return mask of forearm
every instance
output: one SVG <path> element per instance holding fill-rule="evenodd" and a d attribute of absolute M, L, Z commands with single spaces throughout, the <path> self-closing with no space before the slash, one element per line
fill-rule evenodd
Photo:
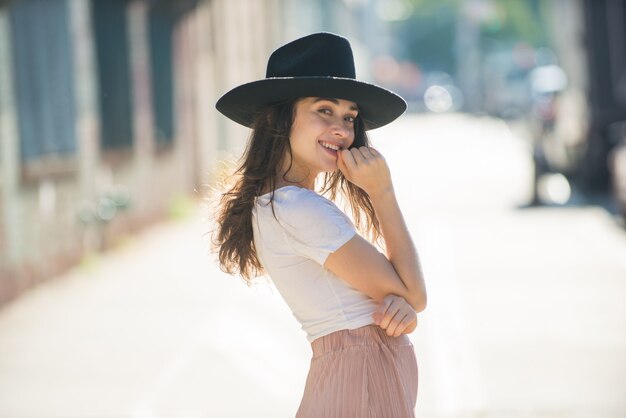
<path fill-rule="evenodd" d="M 402 295 L 411 306 L 418 312 L 423 311 L 426 305 L 426 293 L 424 279 L 416 249 L 409 233 L 393 189 L 388 189 L 377 194 L 370 195 L 381 229 L 385 241 L 386 253 L 388 259 L 393 266 L 400 279 L 403 283 L 406 290 L 406 295 Z"/>

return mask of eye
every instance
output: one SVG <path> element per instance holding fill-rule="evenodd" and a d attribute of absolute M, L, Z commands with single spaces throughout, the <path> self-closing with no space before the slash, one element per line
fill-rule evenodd
<path fill-rule="evenodd" d="M 332 111 L 328 108 L 321 108 L 317 111 L 320 113 L 328 115 L 332 115 Z"/>
<path fill-rule="evenodd" d="M 344 118 L 344 119 L 348 122 L 352 124 L 355 122 L 356 118 L 356 116 L 349 115 Z"/>

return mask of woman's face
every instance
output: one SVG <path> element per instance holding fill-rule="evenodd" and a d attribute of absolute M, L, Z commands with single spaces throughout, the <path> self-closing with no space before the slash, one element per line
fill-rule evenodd
<path fill-rule="evenodd" d="M 291 178 L 306 179 L 307 185 L 312 186 L 317 175 L 323 172 L 331 172 L 337 169 L 338 150 L 349 148 L 355 137 L 354 123 L 358 112 L 357 105 L 353 102 L 340 99 L 312 97 L 297 100 L 295 107 L 295 115 L 290 134 L 290 143 L 293 160 L 293 165 L 287 177 Z"/>

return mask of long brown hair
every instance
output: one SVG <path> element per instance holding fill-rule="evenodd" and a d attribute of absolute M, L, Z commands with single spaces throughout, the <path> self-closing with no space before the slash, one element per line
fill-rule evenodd
<path fill-rule="evenodd" d="M 216 216 L 217 230 L 213 237 L 214 250 L 218 253 L 219 264 L 222 270 L 230 274 L 239 274 L 248 282 L 264 273 L 263 267 L 258 258 L 253 237 L 252 212 L 256 199 L 266 187 L 271 194 L 270 201 L 272 205 L 276 181 L 279 175 L 286 176 L 291 167 L 290 165 L 285 173 L 280 172 L 287 153 L 291 156 L 289 138 L 295 115 L 296 99 L 266 107 L 257 114 L 247 146 L 242 157 L 242 163 L 234 173 L 234 185 L 221 195 Z M 381 237 L 380 228 L 369 196 L 361 189 L 348 181 L 339 170 L 325 174 L 320 191 L 332 200 L 343 198 L 351 212 L 357 229 L 373 241 L 378 241 Z M 364 122 L 358 115 L 354 124 L 355 138 L 350 148 L 369 145 Z"/>

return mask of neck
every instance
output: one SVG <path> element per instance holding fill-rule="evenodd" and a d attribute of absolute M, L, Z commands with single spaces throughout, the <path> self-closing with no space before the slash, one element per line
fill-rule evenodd
<path fill-rule="evenodd" d="M 310 170 L 302 168 L 295 163 L 290 166 L 289 162 L 283 165 L 280 175 L 276 179 L 275 187 L 277 188 L 292 185 L 313 190 L 315 189 L 315 181 L 318 173 L 312 173 Z"/>
<path fill-rule="evenodd" d="M 280 175 L 276 180 L 275 184 L 275 188 L 278 188 L 290 185 L 309 189 L 314 191 L 315 185 L 315 179 L 306 179 L 303 181 L 292 179 L 288 176 Z"/>

